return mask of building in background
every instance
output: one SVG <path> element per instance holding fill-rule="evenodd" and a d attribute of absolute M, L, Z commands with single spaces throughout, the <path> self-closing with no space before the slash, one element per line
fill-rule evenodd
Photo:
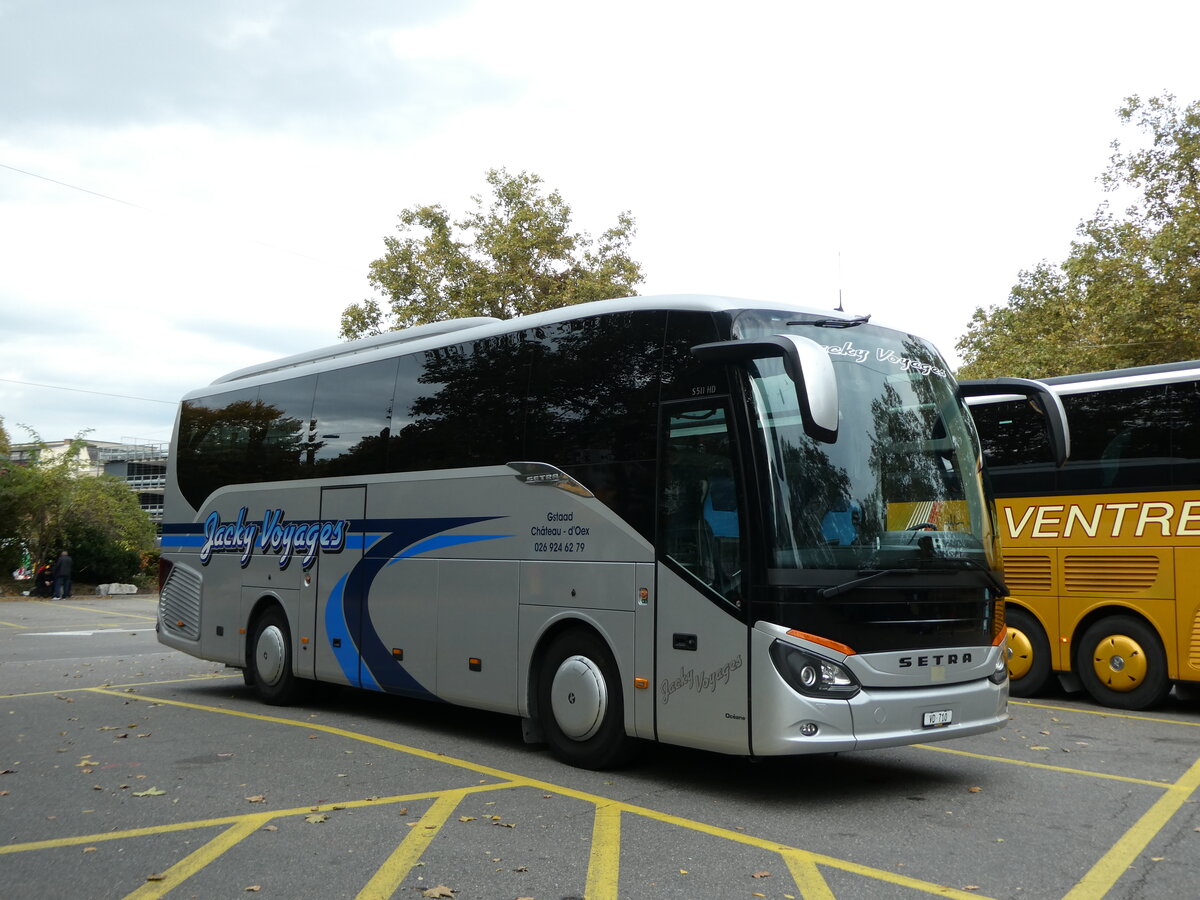
<path fill-rule="evenodd" d="M 107 474 L 124 480 L 138 496 L 140 505 L 157 527 L 161 527 L 169 443 L 131 440 L 119 442 L 84 441 L 82 450 L 77 460 L 79 474 L 92 477 Z M 11 444 L 9 458 L 13 464 L 26 465 L 40 451 L 46 461 L 51 462 L 66 455 L 72 444 L 71 440 Z"/>

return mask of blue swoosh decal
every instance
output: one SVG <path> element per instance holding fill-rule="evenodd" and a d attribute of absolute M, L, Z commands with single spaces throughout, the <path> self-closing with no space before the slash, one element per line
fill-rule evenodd
<path fill-rule="evenodd" d="M 341 610 L 347 637 L 356 635 L 361 677 L 351 681 L 364 687 L 428 699 L 437 699 L 435 695 L 418 682 L 393 655 L 378 634 L 366 610 L 365 599 L 375 578 L 382 569 L 400 560 L 439 549 L 510 536 L 506 535 L 449 535 L 442 533 L 466 525 L 500 518 L 488 517 L 437 518 L 401 520 L 399 528 L 370 545 L 365 555 L 341 581 L 334 592 L 339 594 L 336 605 Z M 327 630 L 331 612 L 327 609 Z M 338 657 L 344 671 L 346 664 Z M 331 595 L 330 606 L 335 605 Z"/>

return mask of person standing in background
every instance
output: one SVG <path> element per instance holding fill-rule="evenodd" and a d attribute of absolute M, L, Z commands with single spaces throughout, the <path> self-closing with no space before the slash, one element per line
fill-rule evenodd
<path fill-rule="evenodd" d="M 63 549 L 54 566 L 54 599 L 64 599 L 69 597 L 72 585 L 72 560 L 67 551 Z"/>

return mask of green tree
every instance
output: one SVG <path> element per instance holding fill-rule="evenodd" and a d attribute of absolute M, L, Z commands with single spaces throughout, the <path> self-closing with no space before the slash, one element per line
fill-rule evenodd
<path fill-rule="evenodd" d="M 35 451 L 25 465 L 6 464 L 0 467 L 0 552 L 6 572 L 14 568 L 24 549 L 36 560 L 52 560 L 62 548 L 72 553 L 77 580 L 102 582 L 127 580 L 140 571 L 142 557 L 155 549 L 155 529 L 126 483 L 111 476 L 93 477 L 81 474 L 79 458 L 87 444 L 81 435 L 75 438 L 65 454 L 49 460 L 43 449 Z"/>
<path fill-rule="evenodd" d="M 581 302 L 635 295 L 634 286 L 643 280 L 641 268 L 627 253 L 636 230 L 633 217 L 626 211 L 598 239 L 572 230 L 571 209 L 556 190 L 543 194 L 541 177 L 523 171 L 512 176 L 504 169 L 490 169 L 486 177 L 493 198 L 485 209 L 483 196 L 473 195 L 474 210 L 456 222 L 441 205 L 413 206 L 399 214 L 398 236 L 385 236 L 385 254 L 371 263 L 367 281 L 384 300 L 366 299 L 343 310 L 340 335 L 348 340 L 424 323 L 469 316 L 513 317 Z"/>
<path fill-rule="evenodd" d="M 1122 124 L 1134 126 L 1146 136 L 1141 146 L 1126 150 L 1116 139 L 1108 168 L 1099 179 L 1105 190 L 1130 203 L 1118 216 L 1105 201 L 1092 218 L 1081 223 L 1067 259 L 1058 266 L 1045 262 L 1020 273 L 1006 305 L 975 310 L 967 333 L 956 345 L 966 362 L 958 374 L 967 378 L 1003 375 L 1038 377 L 1160 363 L 1200 357 L 1200 100 L 1181 109 L 1170 93 L 1144 101 L 1134 95 L 1117 111 Z"/>

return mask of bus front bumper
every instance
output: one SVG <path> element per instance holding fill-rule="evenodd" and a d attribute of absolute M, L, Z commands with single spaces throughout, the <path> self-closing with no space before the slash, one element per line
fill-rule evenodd
<path fill-rule="evenodd" d="M 871 749 L 937 741 L 983 733 L 1003 727 L 1007 722 L 1008 681 L 998 686 L 985 678 L 936 688 L 863 689 L 850 700 L 812 698 L 798 695 L 780 680 L 773 688 L 779 695 L 756 705 L 752 752 L 757 757 Z"/>

